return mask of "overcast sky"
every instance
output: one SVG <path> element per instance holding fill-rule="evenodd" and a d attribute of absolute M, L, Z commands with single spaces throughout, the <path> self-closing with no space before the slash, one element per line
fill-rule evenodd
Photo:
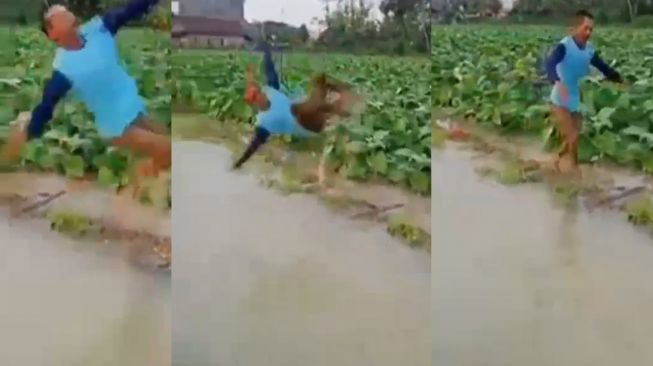
<path fill-rule="evenodd" d="M 303 24 L 312 29 L 317 29 L 319 26 L 312 21 L 316 17 L 320 19 L 323 17 L 324 5 L 322 1 L 318 0 L 245 0 L 245 17 L 247 21 L 259 21 L 270 20 L 282 22 L 296 26 Z M 378 5 L 381 0 L 369 0 L 367 1 L 374 4 L 374 11 L 378 14 Z"/>

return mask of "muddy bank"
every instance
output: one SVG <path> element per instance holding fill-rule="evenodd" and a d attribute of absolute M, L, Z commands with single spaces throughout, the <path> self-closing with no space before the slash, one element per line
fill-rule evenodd
<path fill-rule="evenodd" d="M 546 151 L 540 141 L 532 137 L 524 136 L 503 136 L 470 123 L 444 117 L 434 120 L 434 135 L 439 137 L 436 145 L 441 149 L 445 145 L 450 148 L 468 151 L 476 172 L 487 179 L 496 181 L 507 186 L 536 183 L 548 189 L 553 197 L 562 205 L 574 205 L 581 204 L 586 210 L 605 209 L 613 209 L 621 212 L 623 217 L 653 234 L 653 178 L 642 173 L 607 161 L 602 161 L 591 164 L 582 164 L 577 174 L 560 174 L 553 163 L 555 153 Z"/>
<path fill-rule="evenodd" d="M 407 365 L 424 366 L 431 365 L 430 272 L 429 254 L 400 244 L 374 223 L 351 220 L 327 209 L 315 196 L 303 194 L 284 196 L 261 186 L 256 177 L 244 171 L 230 172 L 231 155 L 225 147 L 197 142 L 176 142 L 173 151 L 173 187 L 176 242 L 184 244 L 174 246 L 175 267 L 172 275 L 175 290 L 173 322 L 173 363 L 178 366 L 211 364 L 220 365 L 312 366 L 331 365 L 351 366 L 368 365 L 391 366 Z"/>
<path fill-rule="evenodd" d="M 9 219 L 16 221 L 39 218 L 51 224 L 53 229 L 64 235 L 98 243 L 117 243 L 127 255 L 130 261 L 148 266 L 165 265 L 169 258 L 164 254 L 169 251 L 170 241 L 170 214 L 161 199 L 154 201 L 154 205 L 147 206 L 133 200 L 128 189 L 118 195 L 110 191 L 98 188 L 93 182 L 77 181 L 70 181 L 56 175 L 27 173 L 0 173 L 0 207 L 7 209 Z M 163 188 L 160 183 L 153 191 L 164 195 Z"/>
<path fill-rule="evenodd" d="M 311 193 L 318 197 L 328 207 L 334 209 L 343 216 L 358 220 L 373 222 L 409 245 L 430 251 L 431 239 L 431 211 L 430 197 L 420 196 L 406 190 L 377 181 L 360 182 L 350 181 L 327 169 L 320 171 L 319 167 L 321 160 L 322 142 L 318 139 L 307 141 L 303 146 L 292 148 L 275 140 L 269 143 L 246 164 L 242 170 L 258 177 L 262 184 L 283 194 Z M 173 126 L 173 135 L 184 140 L 202 141 L 221 145 L 227 148 L 233 156 L 241 154 L 250 138 L 249 133 L 243 129 L 242 124 L 232 124 L 214 120 L 200 114 L 186 113 L 175 113 L 174 118 L 176 122 Z M 324 178 L 322 186 L 318 185 L 320 172 Z"/>
<path fill-rule="evenodd" d="M 45 365 L 60 366 L 165 365 L 170 363 L 170 277 L 162 273 L 155 275 L 125 261 L 120 245 L 107 245 L 70 239 L 51 231 L 46 220 L 10 219 L 7 208 L 0 208 L 0 289 L 3 298 L 0 308 L 0 341 L 2 345 L 0 365 L 40 366 Z"/>
<path fill-rule="evenodd" d="M 433 207 L 435 211 L 434 232 L 438 232 L 438 245 L 433 258 L 433 364 L 450 365 L 516 366 L 647 365 L 653 357 L 649 334 L 653 326 L 653 289 L 648 283 L 653 273 L 653 246 L 647 233 L 632 228 L 617 211 L 596 210 L 591 213 L 581 207 L 564 207 L 540 185 L 505 186 L 475 173 L 475 152 L 450 147 L 433 151 L 434 182 Z"/>

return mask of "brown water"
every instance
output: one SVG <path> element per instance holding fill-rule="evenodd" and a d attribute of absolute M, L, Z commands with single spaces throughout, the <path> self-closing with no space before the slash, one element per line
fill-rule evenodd
<path fill-rule="evenodd" d="M 128 366 L 161 366 L 170 364 L 170 276 L 166 272 L 146 270 L 152 268 L 136 266 L 127 256 L 131 243 L 96 241 L 74 241 L 49 230 L 47 219 L 10 218 L 8 206 L 0 209 L 0 343 L 0 365 L 33 366 L 95 366 L 123 365 Z M 114 221 L 131 230 L 145 230 L 156 235 L 169 233 L 169 219 L 165 213 L 123 200 L 117 200 L 112 193 L 87 185 L 67 181 L 58 176 L 16 173 L 0 175 L 0 197 L 15 195 L 29 198 L 40 192 L 53 194 L 63 189 L 69 192 L 43 209 L 71 210 L 95 220 Z M 152 259 L 147 254 L 143 259 Z"/>
<path fill-rule="evenodd" d="M 164 274 L 141 271 L 127 262 L 114 245 L 73 241 L 49 231 L 46 223 L 41 221 L 9 220 L 5 209 L 0 211 L 0 310 L 0 365 L 33 366 L 114 366 L 170 365 L 170 277 Z"/>
<path fill-rule="evenodd" d="M 223 147 L 197 142 L 178 142 L 173 147 L 173 235 L 175 239 L 173 281 L 173 365 L 178 366 L 230 365 L 263 366 L 362 366 L 424 366 L 431 365 L 430 262 L 428 252 L 413 250 L 391 238 L 379 226 L 351 221 L 330 211 L 314 197 L 303 195 L 282 196 L 262 187 L 252 175 L 229 171 L 230 153 Z"/>
<path fill-rule="evenodd" d="M 653 242 L 649 236 L 625 222 L 622 214 L 610 211 L 563 210 L 549 193 L 537 186 L 505 187 L 477 175 L 470 161 L 471 154 L 453 149 L 433 150 L 433 230 L 436 239 L 433 251 L 433 365 L 480 366 L 577 366 L 650 365 L 653 358 L 652 335 L 653 323 Z"/>

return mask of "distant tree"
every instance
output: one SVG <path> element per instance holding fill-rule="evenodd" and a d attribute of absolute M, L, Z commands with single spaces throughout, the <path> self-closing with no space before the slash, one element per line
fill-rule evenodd
<path fill-rule="evenodd" d="M 303 24 L 299 27 L 298 32 L 298 36 L 300 40 L 302 43 L 306 43 L 309 40 L 310 36 L 310 35 L 307 28 L 305 24 Z"/>

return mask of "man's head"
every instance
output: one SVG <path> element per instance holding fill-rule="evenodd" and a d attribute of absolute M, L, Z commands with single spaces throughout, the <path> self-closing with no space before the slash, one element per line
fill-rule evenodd
<path fill-rule="evenodd" d="M 572 27 L 572 35 L 577 41 L 583 45 L 587 43 L 591 36 L 593 31 L 594 25 L 594 18 L 592 14 L 588 11 L 584 10 L 580 10 L 575 13 L 573 20 Z"/>
<path fill-rule="evenodd" d="M 78 31 L 79 22 L 76 16 L 63 5 L 51 5 L 42 16 L 41 30 L 46 34 L 46 36 L 60 47 L 68 49 L 75 49 L 80 47 L 80 39 Z"/>

